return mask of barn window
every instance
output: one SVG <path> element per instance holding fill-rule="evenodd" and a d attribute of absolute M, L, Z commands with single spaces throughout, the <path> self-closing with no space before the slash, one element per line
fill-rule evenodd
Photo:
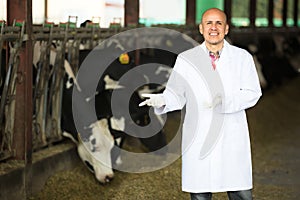
<path fill-rule="evenodd" d="M 261 26 L 268 26 L 268 0 L 257 0 L 256 9 L 256 14 L 255 25 L 260 27 Z"/>
<path fill-rule="evenodd" d="M 47 11 L 48 13 L 47 20 L 56 23 L 69 21 L 69 16 L 78 16 L 77 21 L 78 19 L 77 26 L 86 20 L 91 20 L 95 19 L 98 23 L 100 20 L 100 27 L 109 27 L 111 23 L 120 23 L 122 26 L 124 22 L 124 0 L 88 0 L 84 1 L 80 0 L 67 1 L 57 0 L 48 1 Z"/>
<path fill-rule="evenodd" d="M 232 25 L 239 27 L 244 26 L 249 26 L 250 24 L 250 19 L 249 21 L 250 13 L 250 1 L 248 0 L 244 0 L 242 4 L 240 0 L 232 0 L 232 17 L 231 19 Z"/>
<path fill-rule="evenodd" d="M 4 21 L 8 20 L 6 18 L 6 10 L 7 6 L 6 1 L 8 0 L 0 0 L 0 20 L 6 20 Z"/>
<path fill-rule="evenodd" d="M 283 9 L 283 0 L 274 0 L 274 8 L 273 13 L 274 19 L 273 17 L 273 22 L 275 26 L 279 27 L 283 25 L 283 21 L 282 17 L 283 17 L 282 13 Z"/>
<path fill-rule="evenodd" d="M 33 24 L 43 24 L 45 20 L 45 1 L 37 0 L 32 0 L 32 16 Z"/>
<path fill-rule="evenodd" d="M 143 24 L 146 26 L 150 26 L 156 24 L 185 24 L 185 16 L 186 0 L 140 0 L 140 10 L 139 23 Z"/>
<path fill-rule="evenodd" d="M 287 15 L 287 26 L 293 26 L 294 24 L 293 16 L 294 6 L 294 0 L 288 0 Z"/>

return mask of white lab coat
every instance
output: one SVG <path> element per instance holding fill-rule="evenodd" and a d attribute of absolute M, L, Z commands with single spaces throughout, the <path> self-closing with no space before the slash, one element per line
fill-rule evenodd
<path fill-rule="evenodd" d="M 218 192 L 244 190 L 252 189 L 252 171 L 250 141 L 245 110 L 255 105 L 262 94 L 255 66 L 252 57 L 247 51 L 231 45 L 226 40 L 221 55 L 216 65 L 216 70 L 213 71 L 206 48 L 204 43 L 178 55 L 173 71 L 163 94 L 166 104 L 163 108 L 155 109 L 156 114 L 160 114 L 175 110 L 181 109 L 186 105 L 186 111 L 182 131 L 182 190 L 188 192 L 194 193 L 207 192 Z M 222 126 L 218 131 L 219 136 L 214 146 L 208 155 L 203 158 L 199 157 L 200 151 L 209 129 L 210 125 L 214 126 L 213 117 L 215 111 L 223 117 Z M 212 73 L 216 73 L 223 85 L 223 90 L 217 91 L 210 91 L 209 86 L 212 82 L 207 81 L 204 73 L 198 73 L 202 71 L 201 67 L 209 68 Z M 222 104 L 215 109 L 207 107 L 216 93 L 222 93 Z M 188 59 L 196 57 L 202 58 L 201 62 L 197 62 L 196 69 Z M 203 59 L 204 54 L 209 59 Z"/>

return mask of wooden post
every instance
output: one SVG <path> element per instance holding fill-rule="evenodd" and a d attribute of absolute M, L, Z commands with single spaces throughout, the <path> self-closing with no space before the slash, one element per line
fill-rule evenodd
<path fill-rule="evenodd" d="M 186 0 L 186 25 L 190 25 L 194 26 L 196 22 L 196 0 Z"/>
<path fill-rule="evenodd" d="M 25 20 L 25 25 L 26 29 L 25 31 L 27 40 L 23 44 L 19 53 L 20 63 L 17 74 L 16 90 L 15 103 L 15 123 L 14 130 L 13 147 L 15 150 L 15 159 L 24 160 L 26 164 L 32 162 L 32 106 L 32 56 L 33 52 L 31 36 L 32 34 L 32 0 L 8 0 L 7 3 L 7 17 L 8 25 L 12 25 L 14 19 L 21 20 Z"/>
<path fill-rule="evenodd" d="M 125 27 L 132 25 L 138 25 L 139 23 L 139 0 L 125 0 L 125 14 L 124 19 L 125 17 L 125 21 L 124 23 Z"/>

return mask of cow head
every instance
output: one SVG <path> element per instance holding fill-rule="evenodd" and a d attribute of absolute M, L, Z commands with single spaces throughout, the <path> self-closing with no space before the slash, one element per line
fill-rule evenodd
<path fill-rule="evenodd" d="M 87 141 L 83 141 L 79 136 L 78 152 L 80 157 L 87 166 L 95 175 L 96 179 L 102 183 L 110 182 L 108 181 L 113 178 L 113 174 L 111 158 L 111 150 L 114 145 L 114 139 L 109 130 L 107 119 L 102 119 L 90 125 L 92 131 L 91 135 Z"/>

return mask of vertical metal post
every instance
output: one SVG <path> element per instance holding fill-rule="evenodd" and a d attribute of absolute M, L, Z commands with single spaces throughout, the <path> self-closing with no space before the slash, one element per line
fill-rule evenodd
<path fill-rule="evenodd" d="M 282 15 L 283 27 L 286 27 L 287 25 L 287 12 L 288 4 L 288 0 L 283 0 L 283 4 L 282 7 L 283 7 L 282 11 Z"/>
<path fill-rule="evenodd" d="M 257 6 L 256 0 L 251 0 L 250 3 L 250 27 L 255 27 L 256 11 L 256 4 Z"/>
<path fill-rule="evenodd" d="M 226 12 L 227 18 L 227 22 L 230 27 L 231 25 L 232 11 L 231 7 L 232 9 L 232 0 L 224 0 L 224 11 Z"/>
<path fill-rule="evenodd" d="M 298 25 L 298 15 L 299 13 L 298 8 L 299 0 L 294 0 L 294 8 L 293 12 L 294 26 L 297 27 Z"/>
<path fill-rule="evenodd" d="M 44 7 L 45 5 L 44 10 L 44 18 L 46 22 L 48 19 L 48 0 L 44 0 Z"/>
<path fill-rule="evenodd" d="M 268 11 L 268 25 L 269 27 L 273 27 L 274 25 L 273 19 L 274 17 L 274 0 L 269 0 Z"/>
<path fill-rule="evenodd" d="M 15 19 L 21 20 L 25 20 L 26 32 L 25 30 L 27 40 L 23 44 L 19 54 L 20 61 L 20 65 L 17 74 L 18 74 L 17 78 L 15 103 L 15 122 L 14 133 L 13 146 L 16 152 L 15 159 L 24 160 L 25 163 L 32 163 L 32 56 L 33 52 L 31 36 L 32 34 L 32 0 L 8 0 L 7 3 L 7 17 L 8 25 L 11 25 Z"/>

